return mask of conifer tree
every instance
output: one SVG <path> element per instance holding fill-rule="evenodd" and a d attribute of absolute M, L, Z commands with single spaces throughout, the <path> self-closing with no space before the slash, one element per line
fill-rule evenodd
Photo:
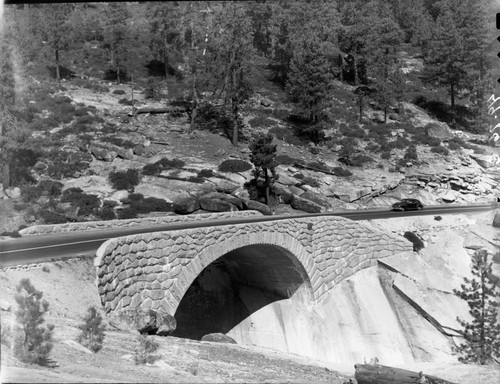
<path fill-rule="evenodd" d="M 484 4 L 475 0 L 443 0 L 437 3 L 439 11 L 430 41 L 425 51 L 425 68 L 429 75 L 429 80 L 436 81 L 449 87 L 451 110 L 454 111 L 456 95 L 460 89 L 471 87 L 471 79 L 477 78 L 481 66 L 480 62 L 484 57 L 484 48 L 487 43 L 488 35 L 484 27 L 486 14 Z"/>
<path fill-rule="evenodd" d="M 262 133 L 257 135 L 249 146 L 251 151 L 250 160 L 254 165 L 254 179 L 258 191 L 260 182 L 259 180 L 263 180 L 263 186 L 265 189 L 265 199 L 267 205 L 269 203 L 270 194 L 273 188 L 274 184 L 278 177 L 276 171 L 277 161 L 276 163 L 277 147 L 273 142 L 274 137 L 271 133 L 265 134 Z"/>
<path fill-rule="evenodd" d="M 246 4 L 235 1 L 228 1 L 222 3 L 214 18 L 214 27 L 209 38 L 208 49 L 210 53 L 210 70 L 212 74 L 212 85 L 216 92 L 223 100 L 225 106 L 229 108 L 233 126 L 232 135 L 232 145 L 238 145 L 238 139 L 240 122 L 239 113 L 241 105 L 251 95 L 251 84 L 249 80 L 250 62 L 256 53 L 253 44 L 253 35 L 250 18 L 247 13 Z"/>
<path fill-rule="evenodd" d="M 60 4 L 43 4 L 38 10 L 35 25 L 35 31 L 41 35 L 43 40 L 51 49 L 55 66 L 56 81 L 60 81 L 61 77 L 61 69 L 60 56 L 61 52 L 68 49 L 72 41 L 71 37 L 72 33 L 72 28 L 70 20 L 74 8 L 71 4 L 65 3 Z"/>
<path fill-rule="evenodd" d="M 14 312 L 18 328 L 14 341 L 14 353 L 22 362 L 34 363 L 42 365 L 46 363 L 49 355 L 53 347 L 52 337 L 54 326 L 50 325 L 44 326 L 45 321 L 44 316 L 48 311 L 49 305 L 47 301 L 42 300 L 43 292 L 36 290 L 29 279 L 24 277 L 16 288 L 15 300 L 18 306 L 17 310 Z"/>
<path fill-rule="evenodd" d="M 481 249 L 475 252 L 472 257 L 472 279 L 465 278 L 460 290 L 454 290 L 454 294 L 467 301 L 472 319 L 471 323 L 458 318 L 457 319 L 463 329 L 461 333 L 465 341 L 457 347 L 456 352 L 460 353 L 459 361 L 465 363 L 488 364 L 494 361 L 500 357 L 500 324 L 498 324 L 498 312 L 500 292 L 498 288 L 490 279 L 492 268 L 492 262 L 488 260 L 488 251 Z"/>
<path fill-rule="evenodd" d="M 103 322 L 103 318 L 97 311 L 96 306 L 92 306 L 88 308 L 87 313 L 83 319 L 83 323 L 78 328 L 82 331 L 78 337 L 78 342 L 89 349 L 94 352 L 98 352 L 102 347 L 105 335 L 104 330 L 105 332 L 106 327 Z"/>

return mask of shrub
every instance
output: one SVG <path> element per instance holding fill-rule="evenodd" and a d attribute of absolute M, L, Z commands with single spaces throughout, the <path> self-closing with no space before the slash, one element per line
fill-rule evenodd
<path fill-rule="evenodd" d="M 264 116 L 258 116 L 254 118 L 253 118 L 248 121 L 249 125 L 253 128 L 257 127 L 262 128 L 268 128 L 274 125 L 276 125 L 276 122 Z"/>
<path fill-rule="evenodd" d="M 295 145 L 297 146 L 301 146 L 305 145 L 305 141 L 301 138 L 295 135 L 295 132 L 291 129 L 287 127 L 275 126 L 268 130 L 268 132 L 274 135 L 278 140 L 282 140 L 289 144 Z"/>
<path fill-rule="evenodd" d="M 307 176 L 303 178 L 302 181 L 303 184 L 306 184 L 312 187 L 316 187 L 314 188 L 320 187 L 320 186 L 319 182 L 315 179 L 311 177 Z"/>
<path fill-rule="evenodd" d="M 365 148 L 366 151 L 371 152 L 376 152 L 381 149 L 380 145 L 379 145 L 375 143 L 369 143 Z"/>
<path fill-rule="evenodd" d="M 182 169 L 186 163 L 182 160 L 177 158 L 170 160 L 167 158 L 162 158 L 162 159 L 152 164 L 148 164 L 144 166 L 142 171 L 144 175 L 159 175 L 163 170 L 174 169 Z"/>
<path fill-rule="evenodd" d="M 448 155 L 449 154 L 449 150 L 446 148 L 440 145 L 438 146 L 434 146 L 431 148 L 431 152 L 440 154 L 444 155 Z"/>
<path fill-rule="evenodd" d="M 115 213 L 113 209 L 111 208 L 109 208 L 105 207 L 107 208 L 102 208 L 99 212 L 98 216 L 103 220 L 114 220 L 117 218 Z"/>
<path fill-rule="evenodd" d="M 390 150 L 386 150 L 382 152 L 381 157 L 382 159 L 386 159 L 387 160 L 391 158 L 391 152 Z"/>
<path fill-rule="evenodd" d="M 112 94 L 115 95 L 125 95 L 126 93 L 126 91 L 119 89 L 117 89 L 113 91 Z"/>
<path fill-rule="evenodd" d="M 114 188 L 118 190 L 133 190 L 134 187 L 140 183 L 140 177 L 138 169 L 129 169 L 124 172 L 119 171 L 115 172 L 110 172 L 109 179 Z"/>
<path fill-rule="evenodd" d="M 420 237 L 414 233 L 409 231 L 408 231 L 404 233 L 404 237 L 413 243 L 413 251 L 417 252 L 422 249 L 424 248 L 424 244 Z"/>
<path fill-rule="evenodd" d="M 159 349 L 159 345 L 152 337 L 145 335 L 140 335 L 137 341 L 139 343 L 135 349 L 134 356 L 134 360 L 135 364 L 143 364 L 147 363 L 151 364 L 155 362 L 159 357 L 155 353 Z"/>
<path fill-rule="evenodd" d="M 78 327 L 81 331 L 77 339 L 78 342 L 95 353 L 102 349 L 102 347 L 105 335 L 105 325 L 102 317 L 98 312 L 95 306 L 88 307 L 87 313 L 83 319 L 83 324 L 79 325 Z"/>
<path fill-rule="evenodd" d="M 117 213 L 118 218 L 122 220 L 125 219 L 129 219 L 136 218 L 138 214 L 138 212 L 130 207 L 126 207 L 124 208 L 119 210 Z"/>
<path fill-rule="evenodd" d="M 44 153 L 44 157 L 48 162 L 47 172 L 50 177 L 55 179 L 59 179 L 71 177 L 88 169 L 92 160 L 92 154 L 81 152 L 72 153 L 60 150 L 61 149 L 53 149 Z"/>
<path fill-rule="evenodd" d="M 339 125 L 340 131 L 340 133 L 345 137 L 349 137 L 363 139 L 367 136 L 363 128 L 359 127 L 356 123 L 352 123 L 348 126 L 347 124 L 343 123 Z"/>
<path fill-rule="evenodd" d="M 214 176 L 214 172 L 210 169 L 201 169 L 197 174 L 198 177 L 201 178 L 209 178 Z"/>
<path fill-rule="evenodd" d="M 457 141 L 452 139 L 448 141 L 448 148 L 451 150 L 459 150 L 461 147 L 460 143 Z"/>
<path fill-rule="evenodd" d="M 21 237 L 21 234 L 17 231 L 7 232 L 9 231 L 5 231 L 1 233 L 1 236 L 8 236 L 13 238 L 17 238 Z"/>
<path fill-rule="evenodd" d="M 330 168 L 323 162 L 318 160 L 305 164 L 309 167 L 322 171 L 326 172 L 330 172 Z"/>
<path fill-rule="evenodd" d="M 49 302 L 42 300 L 43 292 L 36 290 L 29 279 L 23 278 L 16 287 L 16 293 L 14 297 L 18 307 L 14 314 L 18 325 L 14 339 L 14 355 L 24 362 L 43 365 L 47 363 L 49 355 L 53 347 L 52 337 L 54 325 L 43 326 L 44 316 L 48 310 L 49 306 Z"/>
<path fill-rule="evenodd" d="M 355 154 L 350 160 L 350 164 L 353 166 L 359 167 L 367 163 L 374 161 L 374 160 L 371 156 L 364 154 Z"/>
<path fill-rule="evenodd" d="M 404 155 L 404 159 L 409 161 L 414 160 L 414 161 L 418 160 L 418 156 L 417 149 L 415 145 L 412 145 L 408 147 Z"/>
<path fill-rule="evenodd" d="M 302 162 L 301 159 L 294 158 L 289 156 L 290 155 L 282 154 L 276 156 L 276 162 L 279 166 L 279 164 L 284 165 L 295 165 L 293 164 L 298 163 Z"/>
<path fill-rule="evenodd" d="M 128 106 L 132 106 L 132 101 L 126 98 L 123 98 L 119 100 L 118 103 L 122 105 Z"/>
<path fill-rule="evenodd" d="M 442 216 L 441 216 L 437 215 L 439 216 L 434 216 L 434 220 L 439 221 L 443 220 L 442 219 Z"/>
<path fill-rule="evenodd" d="M 47 224 L 60 224 L 68 222 L 67 218 L 61 215 L 50 210 L 43 209 L 38 212 L 38 216 Z"/>
<path fill-rule="evenodd" d="M 90 194 L 86 194 L 79 188 L 69 188 L 62 193 L 61 202 L 69 202 L 73 206 L 78 208 L 78 215 L 84 216 L 94 214 L 97 212 L 100 205 L 100 200 L 98 196 Z"/>
<path fill-rule="evenodd" d="M 249 170 L 252 169 L 252 164 L 249 163 L 243 160 L 235 159 L 230 159 L 222 162 L 219 166 L 218 170 L 221 172 L 227 173 L 231 173 L 244 172 Z"/>
<path fill-rule="evenodd" d="M 352 172 L 351 172 L 347 169 L 340 167 L 334 167 L 332 171 L 333 171 L 336 176 L 347 177 L 352 176 Z"/>
<path fill-rule="evenodd" d="M 13 151 L 10 157 L 10 182 L 11 186 L 18 186 L 24 184 L 32 184 L 36 181 L 31 174 L 32 167 L 36 164 L 40 157 L 41 153 L 30 149 L 18 148 Z"/>
<path fill-rule="evenodd" d="M 136 144 L 128 140 L 116 136 L 112 136 L 108 135 L 103 137 L 99 140 L 110 143 L 123 148 L 133 148 L 137 145 Z"/>
<path fill-rule="evenodd" d="M 477 154 L 486 154 L 487 152 L 487 150 L 483 148 L 479 147 L 476 146 L 474 149 L 474 153 Z"/>

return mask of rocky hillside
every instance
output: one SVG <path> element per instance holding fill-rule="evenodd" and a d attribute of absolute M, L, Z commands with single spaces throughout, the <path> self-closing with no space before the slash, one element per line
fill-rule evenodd
<path fill-rule="evenodd" d="M 272 83 L 264 80 L 242 112 L 243 121 L 242 142 L 235 148 L 207 111 L 198 130 L 190 132 L 188 115 L 176 106 L 167 113 L 145 113 L 132 116 L 127 101 L 131 91 L 129 85 L 120 85 L 94 80 L 72 79 L 59 88 L 42 83 L 39 91 L 33 95 L 34 110 L 29 143 L 34 150 L 21 152 L 17 173 L 39 184 L 12 188 L 0 193 L 0 230 L 10 232 L 26 225 L 102 219 L 127 218 L 164 212 L 182 214 L 195 212 L 255 209 L 264 213 L 317 212 L 374 207 L 386 207 L 403 197 L 417 197 L 425 204 L 491 202 L 499 195 L 500 167 L 499 148 L 486 146 L 486 136 L 451 130 L 447 124 L 436 120 L 423 109 L 411 103 L 403 103 L 400 108 L 391 111 L 387 124 L 380 123 L 382 113 L 374 102 L 367 103 L 362 123 L 357 123 L 354 87 L 336 81 L 338 107 L 331 111 L 339 118 L 325 132 L 326 138 L 317 146 L 297 134 L 297 123 L 291 117 L 293 105 L 286 102 L 282 91 Z M 255 132 L 273 132 L 278 150 L 278 180 L 276 184 L 276 198 L 269 207 L 253 200 L 243 185 L 252 178 L 248 144 Z M 140 89 L 134 89 L 135 108 L 153 110 L 175 103 L 173 98 L 153 103 L 145 99 Z M 353 159 L 348 166 L 340 154 L 342 138 L 350 138 L 355 142 Z M 49 98 L 40 96 L 44 90 L 50 94 Z M 265 73 L 266 65 L 259 67 Z"/>

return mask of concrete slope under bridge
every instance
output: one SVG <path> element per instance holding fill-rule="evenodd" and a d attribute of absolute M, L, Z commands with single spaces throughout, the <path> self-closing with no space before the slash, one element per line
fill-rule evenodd
<path fill-rule="evenodd" d="M 107 312 L 135 308 L 160 310 L 175 316 L 178 322 L 177 336 L 199 338 L 204 334 L 212 332 L 227 332 L 251 314 L 270 303 L 290 297 L 298 292 L 305 295 L 312 302 L 317 302 L 336 285 L 360 270 L 376 265 L 377 260 L 399 253 L 412 250 L 412 244 L 402 237 L 391 235 L 378 231 L 368 224 L 339 217 L 304 218 L 187 229 L 182 230 L 131 235 L 108 240 L 98 249 L 95 261 L 98 288 L 102 304 Z M 242 300 L 242 292 L 251 292 L 252 300 Z"/>

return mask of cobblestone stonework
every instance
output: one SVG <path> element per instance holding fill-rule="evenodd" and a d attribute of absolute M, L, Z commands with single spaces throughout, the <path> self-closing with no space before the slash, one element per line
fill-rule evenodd
<path fill-rule="evenodd" d="M 162 310 L 173 315 L 188 288 L 205 267 L 229 252 L 245 246 L 260 244 L 274 245 L 287 251 L 305 268 L 313 299 L 317 300 L 336 284 L 360 270 L 376 264 L 376 260 L 399 252 L 412 251 L 413 245 L 404 238 L 381 233 L 367 224 L 338 217 L 314 217 L 220 226 L 133 235 L 108 240 L 98 249 L 95 260 L 98 290 L 106 312 L 135 307 L 145 309 Z"/>
<path fill-rule="evenodd" d="M 159 224 L 177 223 L 198 220 L 223 219 L 238 217 L 263 216 L 259 211 L 248 211 L 239 211 L 181 215 L 171 215 L 120 220 L 96 221 L 72 223 L 45 225 L 37 225 L 26 228 L 19 231 L 22 236 L 42 234 L 53 233 L 62 233 L 110 229 L 144 226 Z"/>

